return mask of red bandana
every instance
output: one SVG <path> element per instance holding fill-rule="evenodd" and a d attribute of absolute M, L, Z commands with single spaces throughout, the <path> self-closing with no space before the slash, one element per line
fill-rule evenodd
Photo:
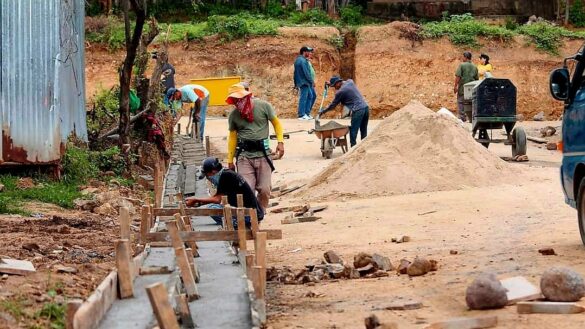
<path fill-rule="evenodd" d="M 252 93 L 242 98 L 236 98 L 232 97 L 228 98 L 228 103 L 234 105 L 244 119 L 251 123 L 254 119 L 253 110 Z"/>

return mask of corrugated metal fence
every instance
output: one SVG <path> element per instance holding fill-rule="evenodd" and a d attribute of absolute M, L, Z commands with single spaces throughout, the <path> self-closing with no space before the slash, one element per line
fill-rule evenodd
<path fill-rule="evenodd" d="M 0 128 L 2 132 L 2 142 L 0 146 L 0 164 L 13 163 L 39 164 L 57 162 L 60 158 L 69 135 L 74 134 L 83 140 L 87 140 L 85 101 L 84 46 L 84 0 L 0 0 L 0 42 L 1 46 L 0 61 Z"/>

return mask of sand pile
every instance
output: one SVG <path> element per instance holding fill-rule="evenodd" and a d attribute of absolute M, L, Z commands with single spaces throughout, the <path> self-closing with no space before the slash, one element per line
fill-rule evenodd
<path fill-rule="evenodd" d="M 332 199 L 341 195 L 345 196 L 366 197 L 450 190 L 507 183 L 517 180 L 518 171 L 510 165 L 486 149 L 472 138 L 470 133 L 452 118 L 435 113 L 417 101 L 413 101 L 386 119 L 362 142 L 345 155 L 335 160 L 312 180 L 299 194 L 300 197 L 308 197 L 320 199 Z"/>

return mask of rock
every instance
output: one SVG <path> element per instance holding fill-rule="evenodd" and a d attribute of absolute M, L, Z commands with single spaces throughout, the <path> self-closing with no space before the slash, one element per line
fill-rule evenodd
<path fill-rule="evenodd" d="M 549 150 L 557 150 L 557 143 L 553 142 L 548 142 L 546 145 L 546 149 Z"/>
<path fill-rule="evenodd" d="M 453 255 L 457 255 L 458 253 L 458 251 L 456 250 L 450 250 L 450 254 Z"/>
<path fill-rule="evenodd" d="M 59 225 L 57 228 L 57 233 L 64 234 L 70 234 L 71 232 L 71 228 L 68 226 L 64 224 L 63 225 Z"/>
<path fill-rule="evenodd" d="M 398 273 L 401 274 L 407 274 L 407 270 L 409 265 L 411 264 L 411 262 L 405 259 L 401 259 L 400 262 L 400 264 L 397 270 Z"/>
<path fill-rule="evenodd" d="M 369 278 L 373 278 L 388 277 L 389 275 L 390 274 L 386 271 L 380 270 L 376 270 L 375 272 L 368 274 L 364 277 Z"/>
<path fill-rule="evenodd" d="M 361 252 L 354 256 L 354 267 L 357 269 L 364 267 L 373 262 L 372 257 L 371 255 L 366 253 Z"/>
<path fill-rule="evenodd" d="M 141 186 L 148 190 L 154 190 L 154 179 L 149 175 L 140 175 L 139 177 L 138 175 L 137 183 Z"/>
<path fill-rule="evenodd" d="M 307 268 L 311 273 L 314 270 L 317 265 L 321 265 L 322 263 L 322 261 L 318 259 L 312 259 L 314 260 L 310 260 L 305 266 L 305 268 Z"/>
<path fill-rule="evenodd" d="M 97 202 L 94 200 L 75 199 L 74 202 L 73 200 L 76 209 L 84 210 L 89 211 L 93 211 L 93 209 L 97 206 Z"/>
<path fill-rule="evenodd" d="M 541 136 L 544 137 L 550 137 L 556 134 L 556 128 L 555 128 L 551 126 L 548 126 L 541 129 L 540 130 Z"/>
<path fill-rule="evenodd" d="M 89 187 L 80 191 L 81 195 L 87 196 L 88 195 L 94 194 L 98 192 L 99 192 L 99 188 L 93 187 Z"/>
<path fill-rule="evenodd" d="M 508 304 L 507 291 L 493 273 L 484 273 L 477 277 L 466 290 L 466 302 L 469 309 L 474 310 L 495 309 L 504 307 Z"/>
<path fill-rule="evenodd" d="M 327 272 L 332 278 L 338 279 L 344 277 L 346 273 L 345 268 L 343 265 L 339 264 L 326 264 Z"/>
<path fill-rule="evenodd" d="M 128 208 L 129 214 L 132 215 L 136 214 L 136 209 L 133 203 L 128 200 L 129 199 L 124 198 L 120 198 L 117 202 L 118 210 L 120 207 L 124 207 Z"/>
<path fill-rule="evenodd" d="M 423 275 L 427 273 L 431 270 L 432 265 L 431 264 L 427 259 L 423 258 L 416 257 L 414 261 L 408 266 L 407 270 L 407 274 L 410 276 L 419 276 Z"/>
<path fill-rule="evenodd" d="M 374 265 L 375 264 L 371 263 L 361 268 L 357 268 L 357 270 L 361 276 L 364 276 L 371 273 L 373 273 L 378 270 L 377 269 Z"/>
<path fill-rule="evenodd" d="M 538 250 L 539 253 L 543 255 L 556 255 L 555 250 L 552 248 L 542 248 Z"/>
<path fill-rule="evenodd" d="M 429 260 L 431 267 L 430 266 L 430 271 L 433 272 L 438 270 L 438 262 L 436 260 L 430 259 L 432 260 Z"/>
<path fill-rule="evenodd" d="M 391 242 L 397 243 L 396 242 L 399 240 L 395 237 L 392 237 L 394 238 L 391 238 Z"/>
<path fill-rule="evenodd" d="M 74 274 L 78 272 L 77 268 L 60 265 L 57 265 L 53 267 L 55 269 L 57 273 L 69 273 Z"/>
<path fill-rule="evenodd" d="M 520 121 L 524 121 L 525 120 L 525 116 L 522 114 L 517 114 L 516 116 L 516 120 L 522 122 Z"/>
<path fill-rule="evenodd" d="M 368 329 L 396 329 L 399 327 L 394 323 L 389 323 L 381 324 L 379 320 L 376 315 L 373 314 L 366 318 L 365 319 L 365 328 Z"/>
<path fill-rule="evenodd" d="M 544 112 L 542 111 L 540 112 L 533 117 L 533 120 L 536 121 L 544 121 L 545 117 Z"/>
<path fill-rule="evenodd" d="M 410 236 L 403 236 L 400 240 L 400 242 L 407 243 L 405 242 L 410 242 L 411 240 Z"/>
<path fill-rule="evenodd" d="M 93 212 L 97 214 L 104 215 L 111 215 L 109 216 L 117 215 L 117 212 L 115 208 L 109 203 L 105 203 L 100 206 L 93 209 Z"/>
<path fill-rule="evenodd" d="M 350 266 L 349 265 L 350 269 L 348 270 L 346 267 L 346 271 L 349 271 L 349 274 L 348 278 L 351 279 L 358 279 L 362 276 L 360 276 L 360 272 L 356 269 Z M 347 268 L 347 265 L 346 266 Z"/>
<path fill-rule="evenodd" d="M 580 274 L 569 268 L 559 267 L 553 267 L 542 274 L 540 285 L 542 293 L 549 301 L 562 302 L 572 302 L 579 301 L 585 294 L 585 284 L 583 279 Z"/>
<path fill-rule="evenodd" d="M 35 251 L 40 250 L 40 246 L 37 243 L 31 242 L 27 243 L 24 243 L 22 246 L 23 249 L 30 251 Z"/>
<path fill-rule="evenodd" d="M 324 258 L 327 263 L 334 264 L 342 264 L 344 263 L 342 259 L 335 251 L 330 250 L 324 253 Z"/>
<path fill-rule="evenodd" d="M 373 262 L 377 268 L 382 270 L 385 271 L 390 271 L 394 270 L 394 268 L 390 261 L 390 259 L 381 255 L 377 254 L 373 254 L 372 257 Z"/>

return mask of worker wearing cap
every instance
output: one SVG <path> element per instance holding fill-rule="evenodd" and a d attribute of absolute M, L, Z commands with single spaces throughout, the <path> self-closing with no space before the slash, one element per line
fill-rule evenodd
<path fill-rule="evenodd" d="M 253 190 L 258 191 L 258 200 L 263 211 L 267 208 L 271 190 L 271 175 L 274 168 L 269 153 L 269 122 L 273 125 L 277 138 L 278 144 L 275 151 L 280 159 L 284 154 L 284 144 L 283 129 L 272 105 L 264 100 L 252 97 L 252 93 L 248 91 L 240 84 L 234 84 L 229 89 L 226 103 L 236 106 L 234 110 L 229 114 L 228 121 L 229 130 L 227 163 L 230 169 L 235 170 L 234 159 L 235 157 L 238 173 L 243 176 Z"/>
<path fill-rule="evenodd" d="M 207 178 L 215 188 L 217 192 L 213 196 L 204 198 L 196 197 L 190 197 L 185 200 L 186 205 L 190 207 L 199 205 L 206 208 L 217 209 L 222 209 L 221 200 L 223 196 L 227 196 L 228 202 L 232 207 L 237 207 L 237 195 L 242 194 L 245 208 L 256 209 L 259 222 L 264 218 L 264 213 L 258 202 L 254 192 L 243 177 L 232 170 L 224 168 L 218 158 L 208 157 L 202 162 L 200 179 Z M 210 216 L 217 224 L 221 225 L 223 217 L 219 216 Z M 250 217 L 246 216 L 246 226 L 250 228 Z M 234 216 L 232 220 L 235 228 L 237 228 L 237 221 Z"/>
<path fill-rule="evenodd" d="M 200 127 L 199 138 L 203 141 L 207 107 L 208 107 L 210 94 L 206 88 L 200 85 L 194 84 L 189 84 L 178 89 L 170 88 L 167 92 L 167 97 L 171 102 L 188 103 L 193 103 L 193 118 L 200 122 Z"/>
<path fill-rule="evenodd" d="M 458 67 L 456 71 L 455 76 L 454 93 L 457 95 L 458 113 L 460 119 L 465 122 L 467 119 L 464 108 L 464 84 L 474 81 L 479 80 L 479 75 L 478 68 L 471 62 L 472 56 L 471 52 L 467 51 L 463 53 L 462 59 L 462 63 Z"/>
<path fill-rule="evenodd" d="M 299 92 L 298 115 L 298 120 L 310 120 L 314 118 L 311 115 L 311 107 L 313 103 L 313 99 L 316 99 L 315 88 L 314 90 L 315 84 L 314 79 L 311 73 L 311 68 L 308 59 L 312 51 L 313 53 L 313 48 L 304 46 L 300 50 L 300 52 L 294 63 L 294 86 Z"/>
<path fill-rule="evenodd" d="M 367 136 L 367 128 L 369 120 L 369 107 L 365 99 L 351 79 L 344 81 L 338 76 L 333 76 L 327 84 L 327 85 L 335 88 L 336 90 L 334 99 L 330 105 L 319 111 L 319 116 L 333 109 L 340 103 L 349 109 L 349 115 L 351 116 L 350 137 L 350 141 L 351 147 L 355 146 L 357 142 L 357 133 L 360 132 L 361 138 L 363 141 Z"/>

